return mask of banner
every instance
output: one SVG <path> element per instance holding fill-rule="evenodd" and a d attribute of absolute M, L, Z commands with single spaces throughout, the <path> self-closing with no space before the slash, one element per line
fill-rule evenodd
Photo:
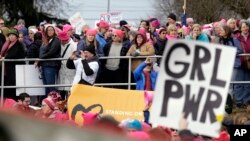
<path fill-rule="evenodd" d="M 69 21 L 72 26 L 75 27 L 75 33 L 80 35 L 82 30 L 82 28 L 85 24 L 86 26 L 86 24 L 83 18 L 80 14 L 80 12 L 75 13 L 73 16 L 72 15 L 69 19 Z"/>
<path fill-rule="evenodd" d="M 38 68 L 34 68 L 36 67 L 33 65 L 16 65 L 16 86 L 26 86 L 39 85 L 43 85 L 43 82 Z M 30 96 L 45 95 L 45 88 L 17 88 L 16 90 L 16 94 L 17 96 L 21 93 L 25 92 L 29 94 Z"/>
<path fill-rule="evenodd" d="M 162 60 L 161 65 L 157 81 L 155 94 L 157 94 L 153 100 L 152 109 L 150 120 L 153 124 L 158 124 L 167 126 L 175 129 L 179 129 L 178 123 L 184 113 L 189 124 L 187 128 L 196 133 L 213 137 L 217 137 L 219 133 L 225 110 L 224 110 L 230 82 L 232 74 L 234 61 L 236 56 L 236 49 L 232 47 L 193 41 L 181 40 L 168 41 Z"/>
<path fill-rule="evenodd" d="M 91 86 L 81 85 L 77 84 L 79 85 L 74 85 L 70 96 L 68 100 L 68 111 L 71 118 L 72 119 L 76 121 L 79 125 L 82 125 L 83 121 L 81 114 L 84 112 L 93 112 L 98 113 L 104 115 L 110 115 L 114 117 L 119 121 L 130 118 L 131 119 L 135 119 L 142 120 L 144 119 L 143 115 L 144 105 L 145 105 L 144 100 L 144 91 L 126 90 L 118 89 L 104 88 Z"/>
<path fill-rule="evenodd" d="M 122 20 L 122 16 L 121 12 L 111 12 L 109 13 L 104 13 L 100 15 L 100 20 L 104 20 L 111 24 L 120 24 L 118 23 Z"/>

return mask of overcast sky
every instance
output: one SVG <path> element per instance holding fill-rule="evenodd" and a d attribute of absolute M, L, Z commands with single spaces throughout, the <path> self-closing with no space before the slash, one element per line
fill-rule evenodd
<path fill-rule="evenodd" d="M 141 18 L 142 19 L 146 19 L 154 16 L 154 8 L 153 6 L 154 0 L 110 0 L 110 12 L 121 12 L 123 16 L 123 19 L 129 21 L 131 25 L 132 24 L 138 24 Z M 61 0 L 67 2 L 69 6 L 62 5 L 63 8 L 65 12 L 64 14 L 61 12 L 55 12 L 57 16 L 62 17 L 68 17 L 79 11 L 87 23 L 88 24 L 92 26 L 94 25 L 94 22 L 100 18 L 100 14 L 107 11 L 108 0 Z M 47 2 L 43 1 L 42 3 L 44 7 L 44 4 Z M 49 10 L 45 10 L 51 12 L 50 9 Z"/>

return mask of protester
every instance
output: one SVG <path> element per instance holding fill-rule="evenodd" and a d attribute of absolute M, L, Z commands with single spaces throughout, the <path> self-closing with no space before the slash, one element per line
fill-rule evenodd
<path fill-rule="evenodd" d="M 99 43 L 102 50 L 103 48 L 106 44 L 107 42 L 104 36 L 106 35 L 104 34 L 108 31 L 109 27 L 109 24 L 105 21 L 101 20 L 98 24 L 97 22 L 98 32 L 96 35 L 96 39 Z"/>
<path fill-rule="evenodd" d="M 42 46 L 42 33 L 40 32 L 36 32 L 34 35 L 34 40 L 33 42 L 28 49 L 27 54 L 27 58 L 39 58 L 40 47 Z M 34 64 L 35 61 L 30 61 L 30 64 Z"/>
<path fill-rule="evenodd" d="M 135 57 L 140 56 L 146 56 L 155 55 L 155 50 L 152 44 L 147 41 L 145 29 L 142 29 L 138 31 L 137 34 L 135 38 L 135 44 L 132 45 L 129 50 L 127 54 L 127 56 L 131 56 Z M 132 62 L 131 70 L 134 71 L 137 66 L 142 62 L 143 62 L 144 59 L 133 59 Z"/>
<path fill-rule="evenodd" d="M 158 71 L 157 73 L 154 69 L 154 65 L 158 65 L 153 63 L 152 58 L 149 58 L 149 57 L 144 61 L 146 62 L 143 62 L 135 69 L 133 73 L 134 73 L 134 77 L 136 82 L 136 90 L 144 90 L 151 91 L 155 90 L 156 79 L 157 77 Z"/>
<path fill-rule="evenodd" d="M 124 83 L 127 81 L 128 73 L 128 63 L 127 59 L 105 59 L 101 61 L 102 67 L 102 73 L 100 74 L 100 78 L 101 78 L 103 83 Z M 125 35 L 123 31 L 118 29 L 116 30 L 114 30 L 113 33 L 112 41 L 106 44 L 103 49 L 104 51 L 104 55 L 108 57 L 113 57 L 118 56 L 116 57 L 122 56 L 126 56 L 128 49 L 125 45 L 124 47 L 123 40 Z"/>
<path fill-rule="evenodd" d="M 220 36 L 219 44 L 225 45 L 231 47 L 233 47 L 237 49 L 237 54 L 243 53 L 239 40 L 233 37 L 232 38 L 232 33 L 230 28 L 226 25 L 225 25 L 221 27 L 219 36 Z M 232 94 L 235 99 L 235 101 L 238 107 L 241 107 L 244 103 L 244 95 L 243 95 L 245 90 L 244 89 L 244 85 L 240 84 L 234 84 L 230 86 L 230 88 L 229 93 Z M 234 69 L 233 74 L 232 81 L 243 81 L 244 79 L 244 73 L 241 67 L 241 61 L 239 56 L 236 56 L 236 58 L 234 64 Z"/>
<path fill-rule="evenodd" d="M 86 47 L 90 46 L 94 46 L 97 56 L 103 56 L 104 54 L 103 55 L 103 50 L 100 46 L 99 42 L 96 40 L 96 36 L 97 32 L 95 29 L 88 29 L 85 34 L 85 38 L 80 41 L 77 46 L 77 50 L 80 55 L 80 51 L 83 51 Z"/>
<path fill-rule="evenodd" d="M 42 101 L 42 105 L 41 110 L 36 113 L 35 116 L 39 118 L 48 119 L 52 119 L 52 120 L 56 118 L 56 114 L 58 113 L 62 113 L 58 108 L 56 105 L 57 102 L 61 99 L 60 94 L 54 91 L 53 91 L 48 94 L 47 98 L 43 99 Z"/>
<path fill-rule="evenodd" d="M 190 40 L 194 40 L 206 42 L 210 42 L 208 36 L 206 34 L 202 33 L 202 30 L 200 25 L 198 24 L 194 24 L 192 28 L 192 31 L 190 35 L 186 36 L 186 39 Z"/>
<path fill-rule="evenodd" d="M 13 106 L 13 110 L 16 112 L 24 114 L 33 115 L 35 114 L 35 111 L 31 108 L 29 107 L 31 102 L 31 99 L 29 94 L 25 93 L 20 93 L 22 94 L 19 94 L 18 98 L 18 102 Z"/>
<path fill-rule="evenodd" d="M 40 50 L 40 54 L 39 58 L 41 59 L 60 58 L 61 48 L 60 40 L 58 38 L 56 34 L 55 27 L 52 25 L 46 25 L 45 31 L 45 35 L 46 39 L 42 46 Z M 46 85 L 51 85 L 56 84 L 56 79 L 58 75 L 58 72 L 61 66 L 61 61 L 42 61 L 38 64 L 42 67 L 42 74 L 43 84 Z M 57 89 L 54 87 L 46 87 L 45 90 L 45 94 L 48 95 L 50 91 L 54 91 Z"/>
<path fill-rule="evenodd" d="M 61 58 L 68 59 L 71 55 L 72 53 L 76 51 L 76 43 L 71 39 L 67 33 L 68 32 L 63 31 L 61 32 L 59 32 L 58 38 L 60 39 L 61 43 Z M 68 60 L 62 60 L 61 62 L 61 66 L 59 72 L 58 79 L 58 83 L 61 84 L 72 84 L 75 73 L 75 70 L 68 69 L 66 65 L 67 61 Z M 65 100 L 70 90 L 70 87 L 59 87 L 58 90 L 60 90 L 61 98 Z"/>
<path fill-rule="evenodd" d="M 13 28 L 9 30 L 8 37 L 7 41 L 4 44 L 1 51 L 1 58 L 4 59 L 24 59 L 25 57 L 25 52 L 23 46 L 18 40 L 18 38 L 19 34 L 17 29 Z M 5 62 L 4 85 L 7 86 L 15 86 L 16 84 L 16 65 L 23 64 L 24 62 L 13 61 L 11 62 Z M 7 98 L 11 98 L 15 100 L 17 100 L 16 93 L 16 88 L 9 88 L 4 90 L 5 95 L 3 95 Z"/>
<path fill-rule="evenodd" d="M 250 23 L 246 22 L 247 21 L 242 21 L 240 24 L 240 28 L 241 32 L 240 37 L 239 35 L 238 39 L 240 42 L 240 43 L 243 53 L 245 53 L 249 54 L 250 52 Z M 241 67 L 244 74 L 243 75 L 243 81 L 249 81 L 250 79 L 250 71 L 249 73 L 250 67 L 250 59 L 249 61 L 250 56 L 241 56 Z M 243 99 L 240 99 L 244 101 L 240 102 L 246 105 L 248 103 L 246 102 L 250 100 L 250 89 L 249 91 L 250 84 L 241 84 L 244 88 L 244 92 L 239 96 Z"/>
<path fill-rule="evenodd" d="M 89 46 L 84 49 L 84 51 L 81 51 L 81 58 L 77 58 L 77 56 L 76 52 L 73 53 L 67 61 L 67 68 L 72 69 L 76 69 L 76 73 L 74 77 L 73 84 L 73 85 L 76 84 L 81 83 L 79 84 L 93 85 L 95 82 L 97 75 L 97 74 L 99 67 L 98 58 L 96 55 L 95 49 L 94 46 Z"/>

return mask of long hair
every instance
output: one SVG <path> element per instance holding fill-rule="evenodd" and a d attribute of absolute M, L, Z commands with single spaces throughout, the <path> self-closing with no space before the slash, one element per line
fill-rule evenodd
<path fill-rule="evenodd" d="M 95 48 L 96 50 L 97 48 L 97 43 L 95 35 L 94 38 L 93 42 L 88 41 L 87 37 L 87 35 L 85 39 L 86 47 L 90 45 L 92 42 L 94 44 Z"/>

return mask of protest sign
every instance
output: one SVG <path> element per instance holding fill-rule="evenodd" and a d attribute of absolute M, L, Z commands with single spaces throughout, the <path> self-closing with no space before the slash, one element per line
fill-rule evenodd
<path fill-rule="evenodd" d="M 40 76 L 41 76 L 38 68 L 34 68 L 36 67 L 33 65 L 16 65 L 16 86 L 26 86 L 43 85 L 43 82 Z M 21 93 L 25 92 L 32 96 L 43 95 L 45 95 L 45 88 L 17 88 L 16 90 L 16 94 L 17 96 Z"/>
<path fill-rule="evenodd" d="M 71 119 L 75 120 L 79 125 L 82 125 L 83 121 L 81 115 L 83 112 L 88 113 L 86 112 L 91 112 L 98 113 L 104 115 L 110 115 L 114 117 L 119 121 L 130 118 L 130 119 L 134 119 L 143 120 L 143 112 L 145 104 L 144 99 L 144 91 L 126 90 L 118 89 L 104 88 L 91 86 L 81 85 L 78 84 L 73 86 L 68 102 L 68 108 L 69 114 Z"/>
<path fill-rule="evenodd" d="M 71 25 L 75 28 L 75 33 L 80 35 L 82 30 L 82 28 L 85 24 L 86 26 L 86 24 L 83 18 L 80 14 L 80 12 L 75 13 L 73 16 L 72 15 L 69 19 L 69 21 Z"/>
<path fill-rule="evenodd" d="M 100 20 L 102 20 L 106 21 L 111 24 L 120 24 L 118 23 L 122 20 L 122 16 L 121 12 L 112 12 L 108 13 L 102 13 L 100 16 Z"/>
<path fill-rule="evenodd" d="M 152 110 L 150 121 L 154 124 L 166 125 L 166 126 L 177 129 L 179 129 L 178 122 L 184 112 L 189 123 L 188 128 L 193 132 L 213 137 L 217 137 L 219 133 L 225 110 L 224 110 L 232 73 L 234 61 L 236 56 L 236 49 L 233 47 L 207 43 L 183 40 L 169 40 L 163 57 L 157 81 L 155 93 L 156 95 L 153 101 Z"/>

